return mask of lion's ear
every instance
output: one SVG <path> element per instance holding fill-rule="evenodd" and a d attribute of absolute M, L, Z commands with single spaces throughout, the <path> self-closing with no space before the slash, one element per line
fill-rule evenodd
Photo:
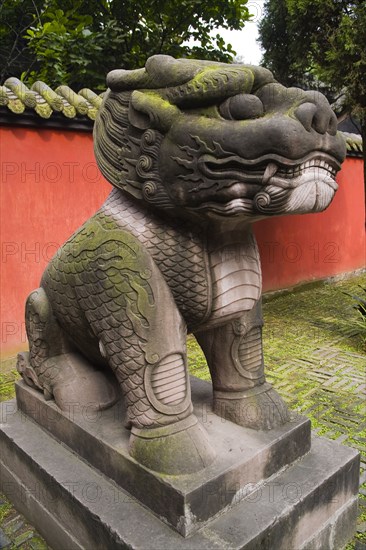
<path fill-rule="evenodd" d="M 179 108 L 171 104 L 155 92 L 143 92 L 135 90 L 132 94 L 131 97 L 128 114 L 130 123 L 137 128 L 144 130 L 151 128 L 159 130 L 165 133 L 169 130 L 174 121 L 180 114 Z"/>
<path fill-rule="evenodd" d="M 151 124 L 149 115 L 142 111 L 137 109 L 133 106 L 131 101 L 129 106 L 128 115 L 129 121 L 131 125 L 139 129 L 144 130 L 145 130 L 151 127 Z"/>

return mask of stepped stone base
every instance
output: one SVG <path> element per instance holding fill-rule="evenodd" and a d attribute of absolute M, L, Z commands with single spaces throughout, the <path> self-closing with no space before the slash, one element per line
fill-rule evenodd
<path fill-rule="evenodd" d="M 137 464 L 127 453 L 128 431 L 123 428 L 124 411 L 121 404 L 102 412 L 78 410 L 75 403 L 68 413 L 62 413 L 53 402 L 46 402 L 41 394 L 19 382 L 17 386 L 17 400 L 4 403 L 0 407 L 1 489 L 21 512 L 30 520 L 54 549 L 94 548 L 185 549 L 294 549 L 341 548 L 351 538 L 355 528 L 359 471 L 359 457 L 356 451 L 321 438 L 313 438 L 310 452 L 309 421 L 298 417 L 280 429 L 265 433 L 242 428 L 219 418 L 210 411 L 211 384 L 193 379 L 192 390 L 196 414 L 204 424 L 218 456 L 213 465 L 198 474 L 186 476 L 161 476 Z"/>
<path fill-rule="evenodd" d="M 72 402 L 66 412 L 60 410 L 53 401 L 45 401 L 41 393 L 20 382 L 16 384 L 17 402 L 19 408 L 27 418 L 31 418 L 96 468 L 114 481 L 184 536 L 191 534 L 211 518 L 236 503 L 252 490 L 253 485 L 260 483 L 309 451 L 310 447 L 310 421 L 306 418 L 297 416 L 292 422 L 269 432 L 259 432 L 241 427 L 214 414 L 211 407 L 212 395 L 211 384 L 195 378 L 191 380 L 195 414 L 205 428 L 217 456 L 211 465 L 195 474 L 178 476 L 161 475 L 140 465 L 129 455 L 128 448 L 130 431 L 124 428 L 126 417 L 122 401 L 108 410 L 96 412 L 86 407 L 81 408 Z"/>

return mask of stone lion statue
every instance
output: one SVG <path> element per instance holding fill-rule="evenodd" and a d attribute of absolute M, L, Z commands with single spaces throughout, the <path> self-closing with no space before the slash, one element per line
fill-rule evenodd
<path fill-rule="evenodd" d="M 94 127 L 95 153 L 101 172 L 114 187 L 103 206 L 59 250 L 46 269 L 39 288 L 30 294 L 26 307 L 26 324 L 30 347 L 30 354 L 19 354 L 18 368 L 27 383 L 40 389 L 62 409 L 71 401 L 94 403 L 98 410 L 113 405 L 121 392 L 126 403 L 131 455 L 145 467 L 172 475 L 198 471 L 213 462 L 215 455 L 204 429 L 193 415 L 186 355 L 186 331 L 194 334 L 206 357 L 213 383 L 213 408 L 216 414 L 250 429 L 269 430 L 289 420 L 287 408 L 278 394 L 265 380 L 262 349 L 261 282 L 260 259 L 250 224 L 267 216 L 323 211 L 329 205 L 337 188 L 335 176 L 345 155 L 345 143 L 337 133 L 337 120 L 323 94 L 280 86 L 269 71 L 261 67 L 172 58 L 158 54 L 147 61 L 145 68 L 131 71 L 116 70 L 107 74 L 108 89 Z M 249 404 L 256 414 L 245 414 Z"/>

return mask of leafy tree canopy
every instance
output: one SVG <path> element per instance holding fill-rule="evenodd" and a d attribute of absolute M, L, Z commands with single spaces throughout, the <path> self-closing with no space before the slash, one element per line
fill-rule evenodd
<path fill-rule="evenodd" d="M 360 123 L 364 147 L 364 160 L 366 152 L 366 0 L 266 0 L 264 7 L 264 14 L 259 30 L 261 44 L 265 51 L 262 63 L 272 71 L 279 80 L 288 85 L 298 85 L 306 87 L 318 86 L 331 100 L 341 95 L 341 101 L 337 101 L 344 113 L 351 113 L 356 116 Z"/>
<path fill-rule="evenodd" d="M 264 8 L 265 12 L 259 28 L 261 46 L 265 49 L 263 64 L 273 71 L 278 79 L 288 85 L 296 84 L 305 86 L 324 85 L 328 87 L 328 92 L 336 93 L 344 90 L 345 96 L 344 107 L 356 114 L 361 119 L 366 117 L 366 2 L 362 0 L 351 1 L 339 0 L 266 0 Z"/>
<path fill-rule="evenodd" d="M 219 34 L 212 32 L 219 27 L 230 29 L 242 29 L 250 16 L 246 6 L 247 0 L 87 0 L 3 0 L 0 9 L 0 36 L 2 47 L 0 53 L 1 81 L 10 76 L 20 77 L 29 84 L 41 79 L 53 86 L 66 83 L 77 90 L 85 86 L 96 90 L 105 88 L 105 74 L 116 67 L 128 69 L 142 67 L 149 56 L 159 53 L 172 55 L 176 57 L 189 57 L 230 62 L 235 54 L 230 44 L 226 44 Z"/>

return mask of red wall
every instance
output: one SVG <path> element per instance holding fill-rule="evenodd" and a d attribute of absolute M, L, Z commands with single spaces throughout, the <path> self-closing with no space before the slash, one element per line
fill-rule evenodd
<path fill-rule="evenodd" d="M 329 208 L 322 213 L 291 216 L 261 220 L 254 227 L 261 254 L 264 291 L 285 288 L 303 282 L 310 281 L 356 270 L 365 266 L 365 202 L 363 176 L 363 163 L 361 159 L 348 157 L 342 165 L 342 169 L 337 178 L 339 188 Z"/>
<path fill-rule="evenodd" d="M 7 354 L 26 343 L 24 320 L 24 306 L 27 296 L 31 290 L 38 287 L 44 268 L 57 249 L 70 235 L 79 226 L 98 209 L 109 192 L 110 186 L 102 177 L 96 165 L 93 153 L 91 133 L 50 130 L 42 130 L 15 127 L 9 128 L 0 128 L 1 168 L 1 186 L 0 190 L 1 268 L 0 290 L 1 296 L 0 316 L 1 322 L 1 350 Z"/>
<path fill-rule="evenodd" d="M 93 154 L 92 137 L 90 133 L 11 127 L 0 130 L 1 172 L 0 202 L 1 258 L 0 294 L 1 348 L 4 355 L 9 355 L 18 349 L 26 347 L 24 320 L 24 303 L 29 292 L 37 287 L 44 268 L 57 249 L 70 235 L 80 225 L 97 210 L 111 189 L 97 169 Z M 340 188 L 331 206 L 322 214 L 276 218 L 256 223 L 255 230 L 261 251 L 264 285 L 265 290 L 283 288 L 302 282 L 355 270 L 363 266 L 365 258 L 365 220 L 362 160 L 347 158 L 338 179 Z"/>

